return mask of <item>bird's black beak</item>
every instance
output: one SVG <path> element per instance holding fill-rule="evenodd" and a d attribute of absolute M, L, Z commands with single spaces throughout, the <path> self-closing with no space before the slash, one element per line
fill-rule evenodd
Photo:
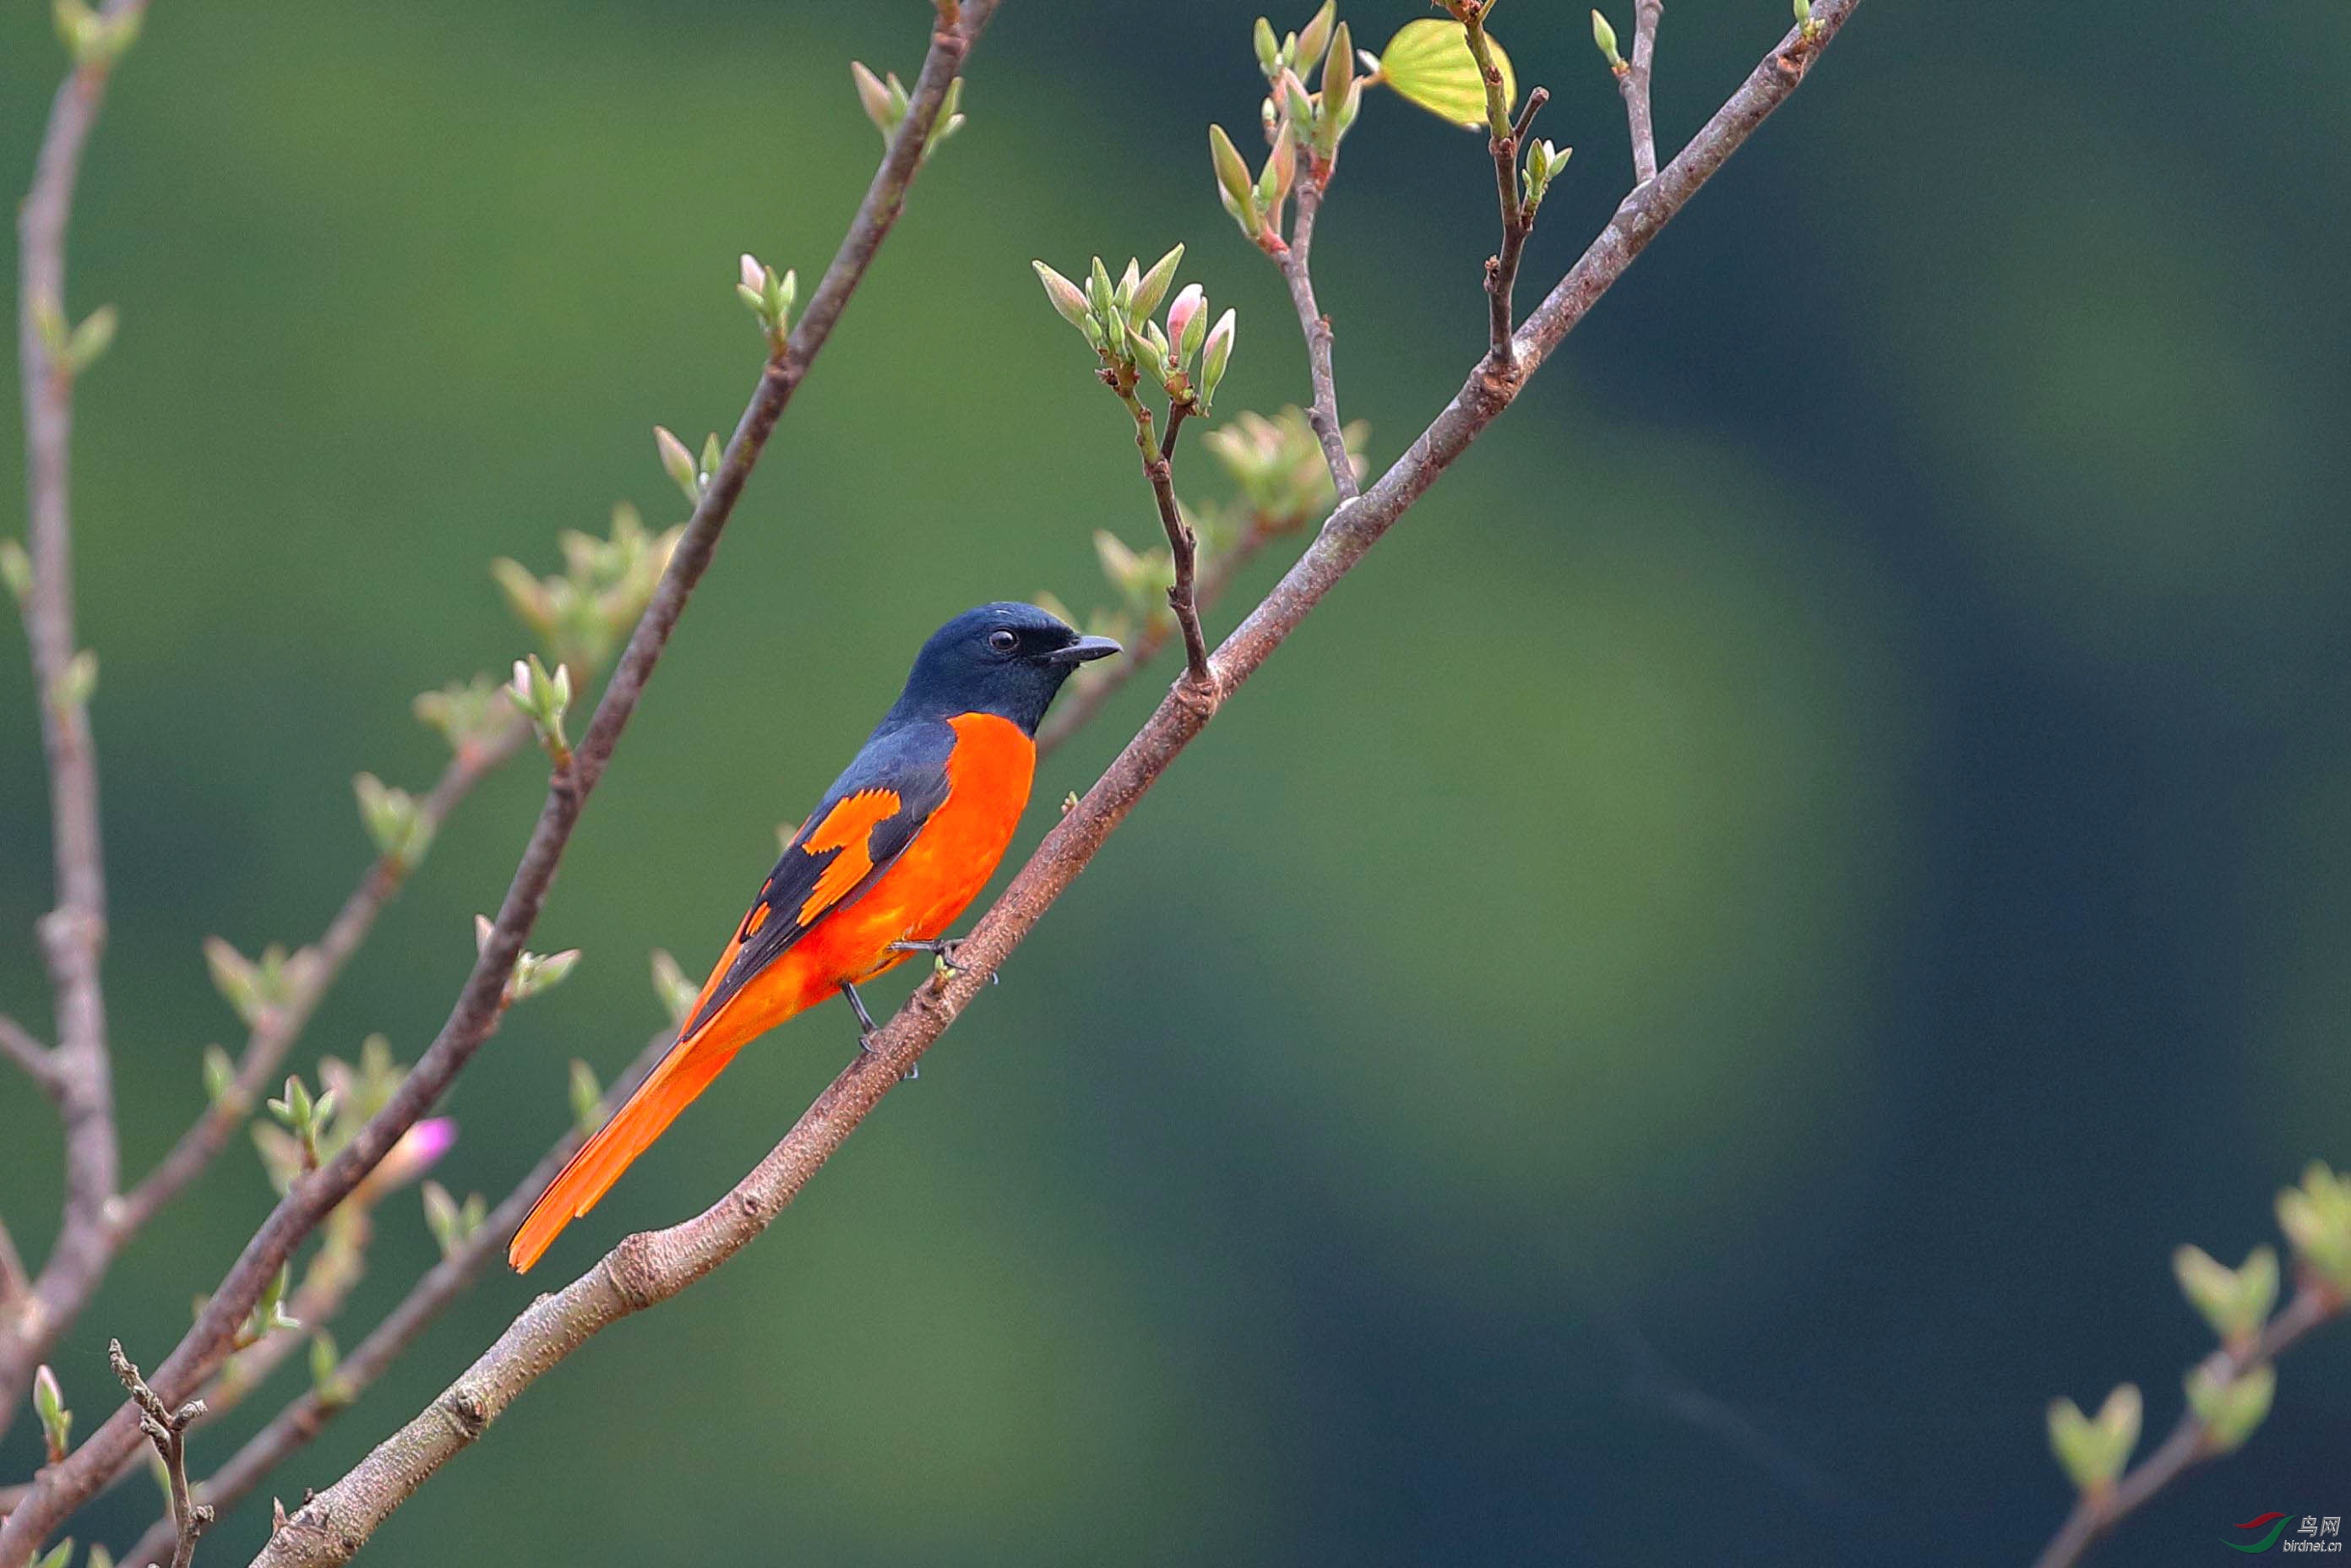
<path fill-rule="evenodd" d="M 1041 656 L 1042 662 L 1058 664 L 1073 664 L 1106 657 L 1123 652 L 1121 644 L 1108 638 L 1087 635 Z"/>

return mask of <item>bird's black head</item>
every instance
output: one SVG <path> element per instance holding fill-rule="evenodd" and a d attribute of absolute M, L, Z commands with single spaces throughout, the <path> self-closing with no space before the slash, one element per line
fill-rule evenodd
<path fill-rule="evenodd" d="M 895 718 L 947 718 L 962 713 L 985 712 L 1005 717 L 1032 735 L 1056 693 L 1078 664 L 1121 652 L 1119 644 L 1106 638 L 1082 635 L 1051 614 L 1022 602 L 996 602 L 970 610 L 952 619 L 924 644 L 892 716 Z"/>

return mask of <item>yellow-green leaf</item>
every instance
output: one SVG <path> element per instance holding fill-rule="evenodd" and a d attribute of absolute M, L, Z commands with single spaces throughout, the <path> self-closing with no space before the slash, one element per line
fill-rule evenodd
<path fill-rule="evenodd" d="M 1426 16 L 1405 24 L 1388 43 L 1380 58 L 1381 78 L 1406 99 L 1447 120 L 1473 130 L 1487 124 L 1485 86 L 1461 23 Z M 1515 103 L 1515 79 L 1511 64 L 1500 45 L 1489 37 L 1488 43 L 1501 76 L 1505 107 Z"/>

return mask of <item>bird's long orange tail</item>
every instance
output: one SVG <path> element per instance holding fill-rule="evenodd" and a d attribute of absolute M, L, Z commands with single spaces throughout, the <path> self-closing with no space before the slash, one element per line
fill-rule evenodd
<path fill-rule="evenodd" d="M 587 1214 L 625 1171 L 710 1084 L 747 1040 L 761 1030 L 732 1025 L 724 1010 L 695 1034 L 678 1041 L 610 1120 L 580 1148 L 537 1201 L 510 1243 L 507 1260 L 518 1273 L 531 1268 L 569 1222 Z"/>

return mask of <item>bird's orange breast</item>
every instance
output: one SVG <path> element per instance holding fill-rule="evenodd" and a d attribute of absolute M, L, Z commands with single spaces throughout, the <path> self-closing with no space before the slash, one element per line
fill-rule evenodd
<path fill-rule="evenodd" d="M 775 966 L 793 972 L 788 989 L 802 992 L 789 1012 L 825 1000 L 841 979 L 858 981 L 880 974 L 909 956 L 890 949 L 893 942 L 937 939 L 982 890 L 1000 862 L 1018 828 L 1034 779 L 1035 744 L 1016 724 L 990 714 L 967 714 L 947 720 L 958 738 L 946 767 L 949 791 L 904 852 L 861 896 L 820 919 Z"/>

